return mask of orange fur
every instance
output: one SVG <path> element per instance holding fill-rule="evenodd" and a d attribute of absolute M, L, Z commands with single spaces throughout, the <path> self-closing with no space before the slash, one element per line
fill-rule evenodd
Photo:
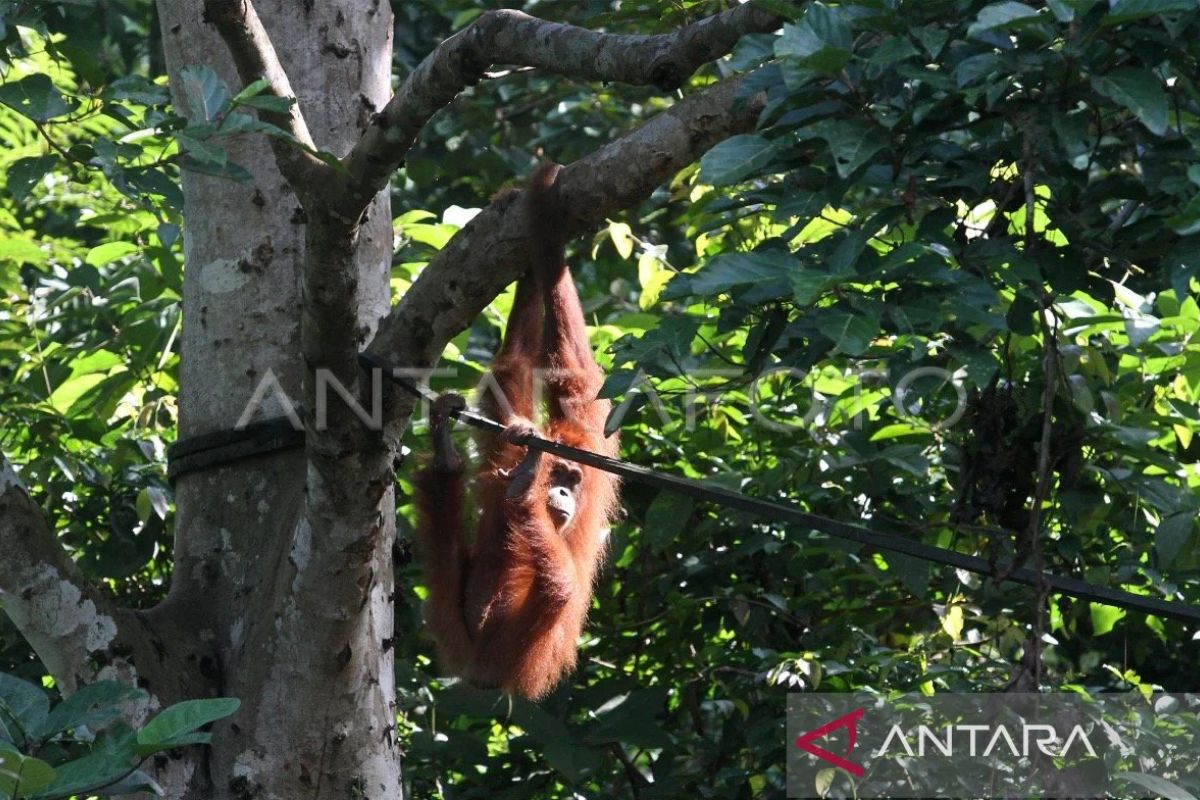
<path fill-rule="evenodd" d="M 483 462 L 476 475 L 479 516 L 473 541 L 468 544 L 463 506 L 464 476 L 460 466 L 438 468 L 436 460 L 417 477 L 418 527 L 429 591 L 427 619 L 444 667 L 479 686 L 495 687 L 536 699 L 547 694 L 576 664 L 576 645 L 591 601 L 593 580 L 604 552 L 606 531 L 617 507 L 616 477 L 583 466 L 573 519 L 559 531 L 554 524 L 547 505 L 550 473 L 556 458 L 543 455 L 528 490 L 510 498 L 508 472 L 521 462 L 524 449 L 492 434 L 479 440 Z M 543 437 L 608 455 L 616 455 L 617 436 L 605 438 L 602 431 L 611 404 L 596 398 L 604 377 L 591 352 L 579 298 L 564 260 L 565 238 L 555 183 L 559 166 L 546 164 L 536 172 L 525 195 L 537 224 L 531 270 L 520 280 L 503 342 L 491 368 L 493 390 L 480 396 L 483 412 L 506 425 L 534 419 L 534 369 L 544 370 L 549 422 L 540 432 Z"/>

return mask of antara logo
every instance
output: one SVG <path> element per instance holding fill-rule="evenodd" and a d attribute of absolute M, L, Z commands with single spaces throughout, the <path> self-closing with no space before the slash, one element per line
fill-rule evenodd
<path fill-rule="evenodd" d="M 1059 758 L 1069 756 L 1074 748 L 1095 758 L 1096 752 L 1083 727 L 1076 724 L 1064 738 L 1052 725 L 1023 724 L 1015 735 L 1004 725 L 950 725 L 939 730 L 919 724 L 914 731 L 907 732 L 897 723 L 890 728 L 883 743 L 872 757 L 888 756 L 893 750 L 901 750 L 908 756 L 967 754 L 971 756 L 990 756 L 1004 751 L 1016 757 L 1027 757 L 1036 752 Z M 848 759 L 857 744 L 859 720 L 864 716 L 864 709 L 860 708 L 800 735 L 795 740 L 796 747 L 857 777 L 865 775 L 863 766 Z M 848 742 L 844 753 L 839 755 L 814 743 L 842 728 L 847 730 Z"/>
<path fill-rule="evenodd" d="M 864 767 L 846 758 L 853 752 L 857 739 L 857 724 L 864 714 L 864 709 L 860 708 L 835 719 L 828 723 L 800 735 L 795 742 L 796 747 L 848 772 L 857 777 L 863 777 Z M 849 740 L 844 755 L 840 756 L 815 744 L 815 740 L 820 739 L 841 728 L 846 728 Z"/>
<path fill-rule="evenodd" d="M 1096 758 L 1096 752 L 1082 726 L 1076 724 L 1064 739 L 1052 725 L 1036 724 L 1023 724 L 1015 737 L 1003 723 L 997 726 L 957 724 L 944 727 L 941 732 L 924 725 L 917 726 L 915 737 L 905 732 L 899 725 L 893 725 L 875 756 L 885 755 L 898 744 L 907 756 L 925 756 L 929 745 L 931 754 L 938 753 L 944 756 L 959 754 L 965 749 L 970 756 L 990 756 L 1000 751 L 1006 751 L 1015 757 L 1028 757 L 1037 751 L 1057 759 L 1070 755 L 1073 747 L 1080 748 Z M 917 743 L 915 752 L 910 742 L 914 737 Z"/>

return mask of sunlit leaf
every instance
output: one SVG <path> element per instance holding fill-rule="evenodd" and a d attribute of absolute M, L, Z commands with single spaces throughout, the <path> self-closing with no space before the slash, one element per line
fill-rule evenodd
<path fill-rule="evenodd" d="M 68 113 L 72 107 L 46 74 L 33 74 L 17 80 L 0 84 L 0 102 L 31 119 L 44 122 Z"/>

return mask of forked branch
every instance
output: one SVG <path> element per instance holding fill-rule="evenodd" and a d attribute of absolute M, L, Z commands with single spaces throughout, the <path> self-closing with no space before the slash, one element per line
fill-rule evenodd
<path fill-rule="evenodd" d="M 744 34 L 774 30 L 781 22 L 779 17 L 748 2 L 664 35 L 626 35 L 601 33 L 572 25 L 542 20 L 512 9 L 488 10 L 463 30 L 441 43 L 416 67 L 343 161 L 346 173 L 333 176 L 327 166 L 310 154 L 279 140 L 272 144 L 281 171 L 302 198 L 319 185 L 328 204 L 349 221 L 357 218 L 388 181 L 429 119 L 467 87 L 476 84 L 494 64 L 532 67 L 579 80 L 611 81 L 676 89 L 699 67 L 730 52 Z M 231 54 L 241 79 L 247 84 L 265 77 L 274 96 L 294 98 L 286 74 L 250 0 L 204 0 L 205 18 L 216 26 Z M 297 103 L 286 113 L 262 112 L 264 119 L 290 132 L 304 147 L 315 148 Z"/>
<path fill-rule="evenodd" d="M 486 12 L 457 34 L 444 41 L 416 67 L 343 162 L 348 171 L 350 197 L 345 198 L 347 206 L 362 209 L 390 178 L 429 119 L 465 88 L 478 82 L 494 64 L 532 67 L 576 80 L 611 81 L 675 90 L 700 66 L 728 53 L 744 34 L 774 30 L 782 22 L 778 16 L 746 3 L 665 35 L 608 35 L 572 25 L 542 20 L 515 10 L 502 9 Z"/>
<path fill-rule="evenodd" d="M 280 62 L 273 45 L 250 0 L 204 0 L 204 19 L 215 26 L 230 52 L 239 76 L 247 85 L 264 78 L 272 95 L 293 101 L 286 113 L 260 109 L 258 113 L 261 119 L 289 133 L 303 147 L 272 137 L 271 143 L 278 167 L 300 197 L 305 198 L 307 187 L 317 187 L 333 170 L 310 153 L 317 150 L 285 71 Z"/>
<path fill-rule="evenodd" d="M 765 93 L 754 89 L 754 74 L 724 81 L 687 97 L 633 131 L 562 170 L 557 181 L 568 228 L 576 233 L 648 197 L 654 189 L 716 144 L 734 134 L 752 129 L 765 103 Z M 381 361 L 412 369 L 431 366 L 451 338 L 466 328 L 485 306 L 526 269 L 531 244 L 521 232 L 531 230 L 524 203 L 513 203 L 502 197 L 479 214 L 440 251 L 383 322 L 368 351 Z M 405 414 L 406 404 L 401 401 L 389 414 Z"/>

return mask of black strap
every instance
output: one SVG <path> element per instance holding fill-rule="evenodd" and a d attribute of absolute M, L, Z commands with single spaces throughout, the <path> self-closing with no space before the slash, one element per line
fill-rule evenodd
<path fill-rule="evenodd" d="M 178 441 L 167 448 L 168 465 L 167 472 L 168 480 L 173 486 L 182 475 L 231 463 L 253 456 L 302 447 L 305 442 L 304 430 L 295 428 L 288 416 L 280 416 L 240 428 L 210 432 Z"/>

